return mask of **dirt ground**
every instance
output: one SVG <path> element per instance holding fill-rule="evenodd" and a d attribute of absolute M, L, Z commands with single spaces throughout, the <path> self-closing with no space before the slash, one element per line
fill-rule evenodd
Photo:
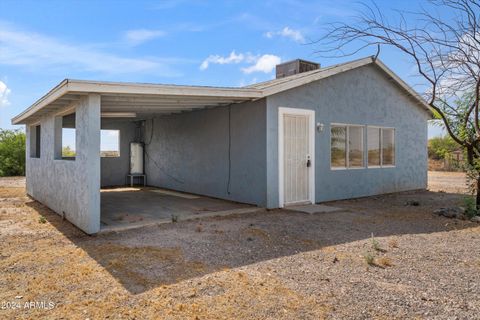
<path fill-rule="evenodd" d="M 471 319 L 480 317 L 480 225 L 467 221 L 453 220 L 431 214 L 435 208 L 461 204 L 464 195 L 450 191 L 454 182 L 460 186 L 463 177 L 458 175 L 432 178 L 431 191 L 417 191 L 335 202 L 328 205 L 344 208 L 342 212 L 309 215 L 287 210 L 279 210 L 183 222 L 95 236 L 87 236 L 46 208 L 26 197 L 20 183 L 0 181 L 0 319 L 335 319 L 430 319 Z M 418 206 L 406 205 L 417 200 Z"/>
<path fill-rule="evenodd" d="M 439 191 L 455 193 L 468 193 L 467 182 L 465 173 L 461 172 L 455 172 L 433 171 L 429 171 L 428 176 L 428 189 L 431 191 Z"/>

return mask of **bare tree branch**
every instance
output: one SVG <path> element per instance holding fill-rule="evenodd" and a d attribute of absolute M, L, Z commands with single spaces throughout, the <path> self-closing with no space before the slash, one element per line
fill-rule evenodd
<path fill-rule="evenodd" d="M 428 87 L 424 94 L 429 106 L 439 116 L 451 138 L 468 151 L 468 165 L 475 168 L 478 179 L 477 185 L 480 185 L 480 122 L 479 118 L 480 108 L 480 0 L 431 0 L 429 9 L 422 8 L 419 12 L 405 12 L 397 11 L 397 19 L 392 24 L 375 3 L 368 4 L 362 3 L 362 10 L 356 18 L 357 23 L 340 23 L 330 24 L 326 33 L 323 37 L 312 43 L 321 47 L 315 52 L 321 56 L 334 57 L 343 57 L 353 55 L 371 46 L 377 47 L 377 58 L 381 46 L 393 47 L 411 59 L 419 76 Z M 434 12 L 448 12 L 448 18 L 439 16 Z M 480 194 L 477 192 L 477 203 L 480 208 Z M 414 18 L 407 20 L 407 15 Z M 431 10 L 437 8 L 442 10 Z M 415 22 L 412 26 L 411 21 Z"/>

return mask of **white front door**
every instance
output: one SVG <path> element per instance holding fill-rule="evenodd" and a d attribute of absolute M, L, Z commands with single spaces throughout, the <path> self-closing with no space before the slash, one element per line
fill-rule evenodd
<path fill-rule="evenodd" d="M 283 186 L 280 186 L 282 199 L 280 199 L 280 206 L 314 202 L 312 191 L 313 185 L 313 135 L 313 111 L 282 108 L 280 119 L 279 128 L 283 132 L 279 132 L 282 146 L 279 145 L 283 159 L 279 160 L 284 163 L 282 167 L 283 172 L 279 172 L 283 179 Z"/>

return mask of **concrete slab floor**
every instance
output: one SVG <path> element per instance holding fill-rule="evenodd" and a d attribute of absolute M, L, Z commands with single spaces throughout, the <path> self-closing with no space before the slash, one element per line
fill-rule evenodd
<path fill-rule="evenodd" d="M 172 222 L 172 216 L 176 217 L 177 221 L 193 219 L 201 217 L 241 213 L 257 211 L 262 209 L 258 207 L 229 201 L 156 188 L 148 187 L 143 188 L 123 188 L 101 189 L 101 232 L 118 231 L 145 226 L 148 225 Z"/>

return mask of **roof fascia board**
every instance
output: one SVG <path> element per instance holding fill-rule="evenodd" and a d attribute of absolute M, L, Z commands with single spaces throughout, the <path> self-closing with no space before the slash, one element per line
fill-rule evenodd
<path fill-rule="evenodd" d="M 244 100 L 263 98 L 261 90 L 256 89 L 234 88 L 201 87 L 189 86 L 159 85 L 98 82 L 65 79 L 58 85 L 51 90 L 44 96 L 23 112 L 12 119 L 12 124 L 23 124 L 27 118 L 39 111 L 44 107 L 67 93 L 83 94 L 88 93 L 113 94 L 139 94 L 180 96 L 226 98 L 239 99 L 246 99 Z"/>
<path fill-rule="evenodd" d="M 107 94 L 138 94 L 183 96 L 214 97 L 230 97 L 250 99 L 262 97 L 262 92 L 256 89 L 234 88 L 201 87 L 189 86 L 163 85 L 134 84 L 122 83 L 92 82 L 73 80 L 69 80 L 69 91 L 73 93 L 78 92 L 83 92 Z"/>
<path fill-rule="evenodd" d="M 14 125 L 19 124 L 23 124 L 26 119 L 34 114 L 45 106 L 51 103 L 57 99 L 64 95 L 68 92 L 68 79 L 65 79 L 55 87 L 48 92 L 48 93 L 38 100 L 31 106 L 18 115 L 13 118 L 11 122 Z"/>

